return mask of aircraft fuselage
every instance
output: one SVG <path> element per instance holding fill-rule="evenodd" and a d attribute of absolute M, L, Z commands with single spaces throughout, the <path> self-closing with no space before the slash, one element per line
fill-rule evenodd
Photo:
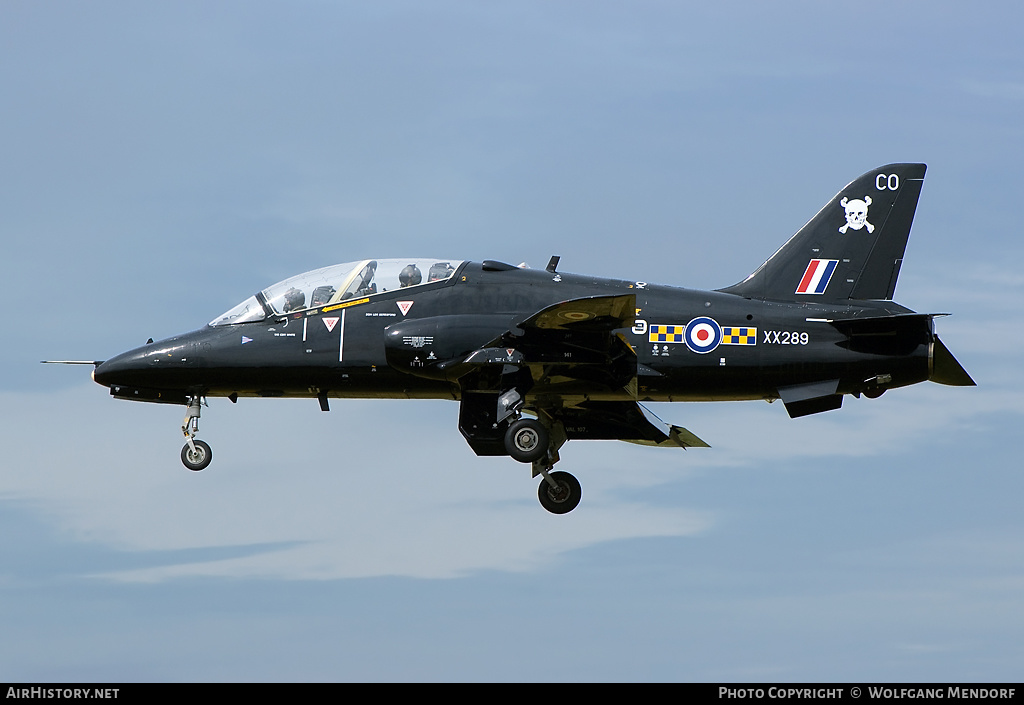
<path fill-rule="evenodd" d="M 838 378 L 837 394 L 855 394 L 875 384 L 865 382 L 889 375 L 886 387 L 897 387 L 928 380 L 931 324 L 887 336 L 873 349 L 859 349 L 829 321 L 910 313 L 908 309 L 888 301 L 830 305 L 752 300 L 724 293 L 518 268 L 492 269 L 467 261 L 450 281 L 424 286 L 413 297 L 399 290 L 257 322 L 221 327 L 212 326 L 136 348 L 100 364 L 93 377 L 119 397 L 180 403 L 188 396 L 289 397 L 375 398 L 461 399 L 460 384 L 437 364 L 467 355 L 514 326 L 523 315 L 563 301 L 597 296 L 636 296 L 634 325 L 620 331 L 636 354 L 636 386 L 600 389 L 585 381 L 557 375 L 557 365 L 575 363 L 573 350 L 555 349 L 550 357 L 523 361 L 553 368 L 554 374 L 538 378 L 527 398 L 554 394 L 598 400 L 681 401 L 776 399 L 780 387 Z M 707 341 L 685 341 L 687 323 L 702 318 L 710 319 Z M 410 335 L 387 349 L 387 331 L 403 324 Z M 404 314 L 398 302 L 412 302 Z"/>

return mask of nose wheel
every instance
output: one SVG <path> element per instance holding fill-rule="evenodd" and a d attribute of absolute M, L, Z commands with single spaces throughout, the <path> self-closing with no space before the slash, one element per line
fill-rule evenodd
<path fill-rule="evenodd" d="M 192 439 L 190 444 L 184 445 L 181 452 L 181 459 L 186 468 L 192 471 L 201 471 L 209 465 L 212 459 L 212 451 L 210 446 L 205 441 Z"/>
<path fill-rule="evenodd" d="M 181 461 L 189 470 L 198 472 L 206 468 L 212 460 L 212 449 L 206 442 L 194 439 L 198 429 L 198 423 L 201 411 L 201 399 L 198 395 L 191 398 L 182 425 L 182 431 L 186 439 L 186 443 L 183 447 L 181 453 Z"/>

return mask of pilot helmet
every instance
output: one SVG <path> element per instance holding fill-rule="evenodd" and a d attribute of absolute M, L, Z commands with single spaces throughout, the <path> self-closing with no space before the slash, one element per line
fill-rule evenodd
<path fill-rule="evenodd" d="M 446 279 L 451 275 L 454 270 L 451 266 L 449 262 L 438 262 L 431 266 L 428 273 L 428 281 L 431 282 Z"/>
<path fill-rule="evenodd" d="M 311 295 L 310 304 L 311 307 L 327 304 L 336 292 L 334 287 L 327 285 L 315 287 Z"/>
<path fill-rule="evenodd" d="M 284 302 L 285 300 L 284 312 L 288 312 L 304 308 L 305 303 L 305 297 L 302 291 L 294 287 L 292 287 L 284 293 Z"/>
<path fill-rule="evenodd" d="M 420 284 L 422 280 L 422 276 L 420 270 L 413 264 L 409 264 L 401 270 L 399 277 L 400 283 L 403 288 Z"/>

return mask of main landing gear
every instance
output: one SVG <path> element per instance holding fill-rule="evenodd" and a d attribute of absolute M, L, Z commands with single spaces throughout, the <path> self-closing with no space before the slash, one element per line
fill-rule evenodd
<path fill-rule="evenodd" d="M 512 423 L 506 431 L 504 441 L 506 450 L 512 458 L 520 462 L 532 463 L 545 457 L 548 453 L 549 441 L 549 435 L 547 430 L 539 420 L 530 418 L 520 418 Z"/>
<path fill-rule="evenodd" d="M 539 419 L 520 417 L 509 425 L 504 438 L 505 449 L 511 457 L 520 462 L 533 464 L 533 476 L 541 475 L 542 479 L 538 489 L 540 504 L 548 511 L 555 514 L 565 514 L 576 508 L 581 500 L 581 484 L 571 473 L 561 471 L 551 472 L 552 467 L 558 460 L 558 449 L 565 441 L 564 430 L 559 422 L 552 422 L 550 428 Z"/>
<path fill-rule="evenodd" d="M 543 479 L 539 486 L 538 491 L 539 500 L 544 509 L 555 514 L 566 514 L 577 507 L 581 498 L 581 486 L 579 482 L 572 474 L 563 471 L 549 472 L 545 470 L 540 473 Z"/>
<path fill-rule="evenodd" d="M 200 471 L 206 468 L 212 460 L 212 449 L 206 442 L 195 439 L 201 410 L 201 399 L 198 395 L 191 398 L 182 425 L 182 431 L 187 441 L 181 452 L 181 459 L 186 468 L 193 471 Z"/>

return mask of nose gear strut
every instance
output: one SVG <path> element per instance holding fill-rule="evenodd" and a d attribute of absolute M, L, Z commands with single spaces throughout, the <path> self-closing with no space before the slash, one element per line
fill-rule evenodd
<path fill-rule="evenodd" d="M 207 467 L 212 460 L 212 450 L 206 442 L 194 439 L 198 431 L 198 422 L 201 414 L 202 398 L 198 395 L 190 397 L 185 416 L 182 423 L 182 431 L 187 443 L 183 446 L 181 453 L 181 459 L 186 468 L 193 471 L 200 471 Z"/>

